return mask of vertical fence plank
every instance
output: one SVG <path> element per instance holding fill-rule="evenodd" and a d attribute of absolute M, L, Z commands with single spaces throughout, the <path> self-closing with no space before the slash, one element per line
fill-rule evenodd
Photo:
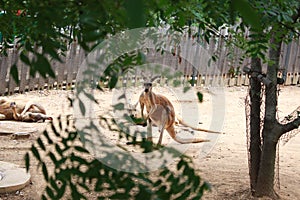
<path fill-rule="evenodd" d="M 285 85 L 291 85 L 292 81 L 292 76 L 290 72 L 288 72 L 286 78 Z"/>
<path fill-rule="evenodd" d="M 6 92 L 7 87 L 8 85 L 7 86 L 6 76 L 8 68 L 8 62 L 10 54 L 9 55 L 8 57 L 4 56 L 1 56 L 0 78 L 0 94 L 1 96 L 5 94 Z"/>
<path fill-rule="evenodd" d="M 29 67 L 24 63 L 19 60 L 18 65 L 20 66 L 19 77 L 20 77 L 19 90 L 20 93 L 24 93 L 25 92 L 27 87 L 28 87 L 28 83 L 29 77 L 27 79 L 27 75 L 29 75 Z"/>
<path fill-rule="evenodd" d="M 293 79 L 292 83 L 293 85 L 297 85 L 299 81 L 299 77 L 297 72 L 296 72 L 294 73 L 293 74 Z"/>
<path fill-rule="evenodd" d="M 65 58 L 64 56 L 62 59 L 63 63 L 57 62 L 56 69 L 56 83 L 54 83 L 54 85 L 56 84 L 59 89 L 61 89 L 64 81 L 65 79 L 66 68 L 66 64 L 68 60 L 67 55 L 68 57 L 68 53 Z"/>
<path fill-rule="evenodd" d="M 68 59 L 66 63 L 66 81 L 66 87 L 69 88 L 71 87 L 73 79 L 73 71 L 75 67 L 76 69 L 76 65 L 77 49 L 77 45 L 76 43 L 72 43 L 71 45 L 70 43 L 70 47 Z"/>
<path fill-rule="evenodd" d="M 9 83 L 8 90 L 8 94 L 13 94 L 15 89 L 17 86 L 16 82 L 15 81 L 11 75 L 10 76 L 10 72 L 11 66 L 12 66 L 17 64 L 18 56 L 18 50 L 15 48 L 13 48 L 11 58 L 9 64 L 9 69 L 7 73 L 8 85 Z"/>
<path fill-rule="evenodd" d="M 55 78 L 51 77 L 48 77 L 46 83 L 47 81 L 47 89 L 52 89 L 56 86 L 55 85 L 57 82 L 58 69 L 59 61 L 55 60 L 53 60 L 51 67 L 52 65 L 52 69 L 55 75 Z"/>

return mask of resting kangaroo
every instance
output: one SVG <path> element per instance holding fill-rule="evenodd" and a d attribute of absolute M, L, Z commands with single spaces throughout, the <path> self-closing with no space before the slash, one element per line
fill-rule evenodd
<path fill-rule="evenodd" d="M 149 126 L 151 129 L 152 122 L 158 126 L 160 132 L 160 136 L 158 142 L 159 146 L 162 142 L 163 132 L 165 128 L 172 138 L 176 141 L 183 144 L 188 143 L 198 143 L 210 141 L 208 140 L 197 138 L 191 138 L 185 139 L 176 137 L 175 128 L 174 129 L 175 121 L 175 112 L 174 108 L 172 104 L 166 97 L 162 95 L 156 94 L 152 91 L 152 83 L 144 83 L 145 91 L 140 95 L 139 102 L 141 107 L 142 117 L 143 115 L 143 110 L 145 105 L 147 110 L 148 116 L 146 117 L 147 121 L 149 118 Z M 190 127 L 196 130 L 215 133 L 220 133 L 218 132 L 207 130 Z M 152 140 L 152 136 L 148 136 L 147 140 Z"/>
<path fill-rule="evenodd" d="M 28 122 L 36 122 L 48 120 L 52 120 L 52 117 L 46 115 L 46 112 L 44 108 L 40 105 L 36 103 L 33 103 L 29 102 L 22 106 L 22 105 L 17 104 L 14 102 L 10 102 L 6 99 L 0 99 L 0 120 L 12 120 Z"/>

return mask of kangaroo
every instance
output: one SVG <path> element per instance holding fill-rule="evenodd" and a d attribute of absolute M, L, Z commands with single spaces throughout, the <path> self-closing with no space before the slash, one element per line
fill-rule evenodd
<path fill-rule="evenodd" d="M 144 91 L 140 94 L 139 99 L 134 105 L 131 105 L 131 110 L 129 111 L 136 111 L 136 108 L 139 103 L 140 105 L 141 114 L 142 118 L 145 118 L 144 113 L 144 109 L 146 106 L 146 112 L 149 113 L 150 111 L 151 106 L 150 106 L 149 102 L 146 101 L 145 92 L 146 91 Z M 190 128 L 196 131 L 200 131 L 210 133 L 222 134 L 222 132 L 209 130 L 196 127 L 194 127 L 188 124 L 181 119 L 176 114 L 175 125 L 180 124 Z M 161 98 L 162 95 L 157 94 L 155 95 L 159 98 Z"/>
<path fill-rule="evenodd" d="M 185 139 L 176 137 L 175 127 L 175 112 L 174 108 L 172 104 L 166 97 L 162 95 L 156 94 L 152 91 L 152 83 L 145 83 L 144 86 L 145 88 L 139 99 L 142 110 L 142 117 L 143 115 L 143 109 L 142 107 L 146 106 L 147 112 L 148 114 L 145 120 L 149 120 L 149 124 L 150 130 L 152 126 L 152 122 L 158 126 L 160 132 L 160 136 L 158 142 L 159 145 L 161 145 L 163 134 L 164 129 L 166 129 L 170 136 L 177 142 L 182 144 L 191 143 L 195 143 L 208 142 L 209 140 L 198 138 L 191 138 Z M 203 129 L 197 129 L 199 130 L 209 132 L 215 132 Z M 148 140 L 152 141 L 152 137 L 148 135 L 147 138 Z"/>
<path fill-rule="evenodd" d="M 36 103 L 33 103 L 29 102 L 25 104 L 25 106 L 18 105 L 14 102 L 10 102 L 6 99 L 0 99 L 0 120 L 12 120 L 28 122 L 38 122 L 48 120 L 52 120 L 52 117 L 46 115 L 46 112 L 44 108 L 40 105 Z"/>

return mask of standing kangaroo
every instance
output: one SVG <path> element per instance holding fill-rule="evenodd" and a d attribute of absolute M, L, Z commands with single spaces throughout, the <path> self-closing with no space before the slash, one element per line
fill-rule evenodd
<path fill-rule="evenodd" d="M 175 126 L 175 112 L 174 108 L 172 104 L 166 97 L 162 95 L 156 94 L 152 91 L 152 83 L 145 83 L 144 86 L 145 87 L 144 92 L 140 95 L 139 102 L 141 106 L 142 114 L 143 117 L 143 108 L 145 105 L 148 113 L 146 118 L 149 122 L 149 127 L 150 131 L 153 123 L 157 125 L 159 129 L 160 133 L 160 138 L 159 136 L 158 144 L 160 145 L 162 141 L 164 128 L 176 142 L 183 144 L 190 143 L 198 143 L 210 141 L 205 139 L 197 138 L 188 138 L 186 139 L 177 137 L 174 126 Z M 198 129 L 198 130 L 217 133 L 217 132 L 207 130 L 203 129 Z M 147 139 L 152 141 L 152 136 L 148 135 Z"/>

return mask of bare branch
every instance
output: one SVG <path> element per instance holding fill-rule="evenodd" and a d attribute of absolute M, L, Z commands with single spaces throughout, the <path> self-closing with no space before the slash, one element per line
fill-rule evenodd
<path fill-rule="evenodd" d="M 297 117 L 299 118 L 297 118 L 291 122 L 288 123 L 284 125 L 281 125 L 281 132 L 280 136 L 281 136 L 286 133 L 298 128 L 300 125 L 300 116 Z"/>

